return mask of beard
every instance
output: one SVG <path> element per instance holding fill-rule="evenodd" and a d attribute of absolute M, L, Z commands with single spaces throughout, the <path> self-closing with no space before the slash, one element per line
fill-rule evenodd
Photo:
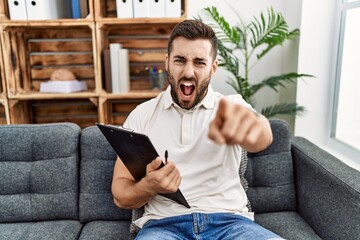
<path fill-rule="evenodd" d="M 169 84 L 171 87 L 171 94 L 174 101 L 177 105 L 184 109 L 188 110 L 192 108 L 202 101 L 202 100 L 205 96 L 211 79 L 211 72 L 209 72 L 208 76 L 199 84 L 195 77 L 190 78 L 184 77 L 182 77 L 176 81 L 173 76 L 169 69 L 168 74 L 168 80 Z M 190 81 L 194 83 L 196 88 L 192 91 L 194 91 L 195 97 L 190 101 L 186 101 L 182 100 L 179 96 L 179 92 L 182 91 L 180 84 L 183 81 Z"/>

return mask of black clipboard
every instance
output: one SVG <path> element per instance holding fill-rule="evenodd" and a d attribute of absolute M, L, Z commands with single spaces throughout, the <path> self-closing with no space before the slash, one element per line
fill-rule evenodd
<path fill-rule="evenodd" d="M 134 132 L 134 131 L 117 126 L 101 124 L 102 123 L 95 123 L 122 161 L 134 178 L 137 181 L 141 180 L 146 174 L 146 166 L 154 159 L 159 156 L 159 155 L 150 140 L 146 135 Z M 191 208 L 179 188 L 176 193 L 169 193 L 159 194 L 170 199 L 188 208 Z M 163 162 L 160 167 L 160 168 L 164 166 Z"/>

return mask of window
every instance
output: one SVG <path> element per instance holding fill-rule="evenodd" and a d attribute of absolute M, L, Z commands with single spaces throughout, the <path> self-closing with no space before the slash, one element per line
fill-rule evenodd
<path fill-rule="evenodd" d="M 358 59 L 360 55 L 360 0 L 348 0 L 340 4 L 341 17 L 339 42 L 338 46 L 336 79 L 335 94 L 335 99 L 333 113 L 333 117 L 331 133 L 331 137 L 350 146 L 351 147 L 360 150 L 360 62 Z"/>

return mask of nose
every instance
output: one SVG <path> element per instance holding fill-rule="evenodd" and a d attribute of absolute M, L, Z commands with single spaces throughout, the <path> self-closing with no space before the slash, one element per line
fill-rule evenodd
<path fill-rule="evenodd" d="M 194 69 L 192 61 L 188 61 L 185 65 L 183 71 L 183 73 L 184 77 L 189 78 L 193 78 L 195 74 L 194 73 Z"/>

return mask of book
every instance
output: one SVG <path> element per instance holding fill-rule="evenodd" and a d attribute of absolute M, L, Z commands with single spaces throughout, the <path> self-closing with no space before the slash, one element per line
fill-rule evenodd
<path fill-rule="evenodd" d="M 149 17 L 152 18 L 161 18 L 165 17 L 165 0 L 149 0 Z"/>
<path fill-rule="evenodd" d="M 117 16 L 119 18 L 133 18 L 134 14 L 133 13 L 133 1 L 131 0 L 116 0 L 116 4 Z"/>
<path fill-rule="evenodd" d="M 72 13 L 71 12 L 71 4 L 70 0 L 54 0 L 50 1 L 40 0 L 25 0 L 26 4 L 27 16 L 28 20 L 43 20 L 54 19 L 71 18 Z"/>
<path fill-rule="evenodd" d="M 110 61 L 111 69 L 112 89 L 112 93 L 120 93 L 120 85 L 119 66 L 119 58 L 118 53 L 121 46 L 119 43 L 111 43 L 109 49 L 110 47 Z"/>
<path fill-rule="evenodd" d="M 170 18 L 174 17 L 176 18 L 181 17 L 181 7 L 182 1 L 180 0 L 165 0 L 165 17 L 170 17 Z"/>
<path fill-rule="evenodd" d="M 80 16 L 81 18 L 85 18 L 89 15 L 89 11 L 88 0 L 79 0 L 80 2 Z"/>
<path fill-rule="evenodd" d="M 128 49 L 125 49 L 121 48 L 118 50 L 119 64 L 119 71 L 120 89 L 120 93 L 128 93 L 130 88 L 130 83 L 129 64 Z"/>
<path fill-rule="evenodd" d="M 134 18 L 145 18 L 149 17 L 149 0 L 133 0 L 133 4 Z"/>
<path fill-rule="evenodd" d="M 77 18 L 81 18 L 80 4 L 80 0 L 71 0 L 72 14 L 72 18 L 77 19 Z"/>
<path fill-rule="evenodd" d="M 111 70 L 110 51 L 109 49 L 104 49 L 103 52 L 103 85 L 104 90 L 108 93 L 112 93 L 112 85 Z"/>
<path fill-rule="evenodd" d="M 82 91 L 87 90 L 87 87 L 86 82 L 78 81 L 79 80 L 65 81 L 58 81 L 53 80 L 46 82 L 42 82 L 40 85 L 40 92 L 48 92 L 55 93 L 53 92 L 64 93 L 68 93 Z"/>
<path fill-rule="evenodd" d="M 17 1 L 7 0 L 8 2 L 9 12 L 11 21 L 12 20 L 26 20 L 28 19 L 27 15 L 26 2 L 24 1 Z"/>

